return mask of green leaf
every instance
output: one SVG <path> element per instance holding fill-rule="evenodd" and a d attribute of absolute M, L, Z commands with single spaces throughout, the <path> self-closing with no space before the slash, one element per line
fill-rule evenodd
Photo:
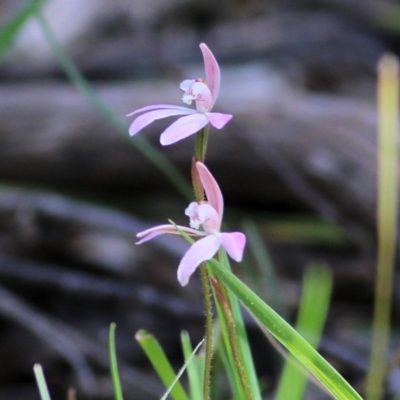
<path fill-rule="evenodd" d="M 194 352 L 191 346 L 189 335 L 187 332 L 181 332 L 181 338 L 182 346 L 185 359 L 186 363 L 191 359 L 187 366 L 187 371 L 189 380 L 190 390 L 190 400 L 203 400 L 202 392 L 203 390 L 204 359 L 204 356 L 194 356 Z"/>
<path fill-rule="evenodd" d="M 328 389 L 338 400 L 361 400 L 361 398 L 357 393 L 331 365 L 300 335 L 285 321 L 234 275 L 215 260 L 212 260 L 207 263 L 214 272 L 227 286 L 237 297 L 270 332 L 281 343 Z"/>
<path fill-rule="evenodd" d="M 116 352 L 115 343 L 115 336 L 116 324 L 112 323 L 110 326 L 109 335 L 109 349 L 110 365 L 112 381 L 113 382 L 114 394 L 116 400 L 123 400 L 123 395 L 121 386 L 120 381 L 118 369 Z"/>
<path fill-rule="evenodd" d="M 18 34 L 25 24 L 28 19 L 33 15 L 34 15 L 38 8 L 45 0 L 30 0 L 27 4 L 22 10 L 9 21 L 6 24 L 0 31 L 0 60 L 1 62 L 5 53 L 11 46 L 16 38 Z"/>
<path fill-rule="evenodd" d="M 390 340 L 390 333 L 392 298 L 396 257 L 398 206 L 398 138 L 399 124 L 398 120 L 399 100 L 399 62 L 394 55 L 386 55 L 381 58 L 378 67 L 378 198 L 377 210 L 378 236 L 378 247 L 377 274 L 375 286 L 375 293 L 372 344 L 370 360 L 370 368 L 368 373 L 366 389 L 366 399 L 371 400 L 378 400 L 382 398 L 384 393 L 384 385 L 387 372 L 387 357 Z"/>
<path fill-rule="evenodd" d="M 37 382 L 38 387 L 41 399 L 42 400 L 51 400 L 49 392 L 47 386 L 42 368 L 40 364 L 35 364 L 33 369 L 34 369 L 35 378 Z"/>
<path fill-rule="evenodd" d="M 332 278 L 331 271 L 326 266 L 320 265 L 316 265 L 307 269 L 304 275 L 302 295 L 296 326 L 296 330 L 305 338 L 312 347 L 317 348 L 319 343 L 329 307 L 330 298 L 332 287 Z M 302 400 L 304 396 L 308 375 L 297 362 L 291 354 L 285 365 L 277 392 L 276 400 L 285 400 L 290 398 L 292 400 Z"/>
<path fill-rule="evenodd" d="M 140 330 L 136 333 L 135 338 L 146 354 L 156 372 L 163 383 L 168 389 L 173 383 L 174 385 L 170 392 L 171 395 L 174 400 L 188 400 L 188 397 L 180 382 L 175 382 L 176 374 L 159 342 L 150 334 L 144 330 Z"/>

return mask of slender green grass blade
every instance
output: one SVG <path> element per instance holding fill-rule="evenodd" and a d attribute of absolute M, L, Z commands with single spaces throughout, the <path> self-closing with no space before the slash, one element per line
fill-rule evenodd
<path fill-rule="evenodd" d="M 133 139 L 129 139 L 128 132 L 128 126 L 125 120 L 121 119 L 107 104 L 103 102 L 88 82 L 76 67 L 71 59 L 58 43 L 41 11 L 37 8 L 36 17 L 40 25 L 46 39 L 60 65 L 71 82 L 105 119 L 118 131 L 132 144 L 164 174 L 168 179 L 178 190 L 182 194 L 188 199 L 192 199 L 192 189 L 188 182 L 168 159 L 142 136 L 138 136 Z"/>
<path fill-rule="evenodd" d="M 123 400 L 123 395 L 119 376 L 117 360 L 115 342 L 115 336 L 116 324 L 112 323 L 110 326 L 109 335 L 109 347 L 110 367 L 114 393 L 115 400 Z"/>
<path fill-rule="evenodd" d="M 35 377 L 38 387 L 41 399 L 42 400 L 51 400 L 49 392 L 47 386 L 42 368 L 40 364 L 35 364 L 33 370 L 34 368 L 34 373 Z"/>
<path fill-rule="evenodd" d="M 189 356 L 187 360 L 186 358 L 184 365 L 181 368 L 176 375 L 174 380 L 169 387 L 160 400 L 166 400 L 168 395 L 169 395 L 183 374 L 186 370 L 188 366 L 193 360 L 195 354 L 203 343 L 204 343 L 205 339 L 199 342 L 199 343 Z"/>
<path fill-rule="evenodd" d="M 207 263 L 214 272 L 227 286 L 232 292 L 276 338 L 280 342 L 322 383 L 333 396 L 340 400 L 360 400 L 361 398 L 357 393 L 331 365 L 303 338 L 284 320 L 234 275 L 216 260 L 210 260 Z"/>
<path fill-rule="evenodd" d="M 342 228 L 331 221 L 329 221 L 319 218 L 311 218 L 308 216 L 306 217 L 286 218 L 268 221 L 268 223 L 263 227 L 262 231 L 266 234 L 269 239 L 276 241 L 284 241 L 285 243 L 308 244 L 314 245 L 319 244 L 336 248 L 347 246 L 349 242 L 348 238 Z"/>
<path fill-rule="evenodd" d="M 180 383 L 175 381 L 176 375 L 165 353 L 157 340 L 150 334 L 144 330 L 140 330 L 136 333 L 135 338 L 146 354 L 156 372 L 167 389 L 173 384 L 174 385 L 170 392 L 171 395 L 174 400 L 188 400 L 188 396 Z"/>
<path fill-rule="evenodd" d="M 398 177 L 397 173 L 398 163 L 398 146 L 397 142 L 398 128 L 399 86 L 399 66 L 398 61 L 394 56 L 386 55 L 380 61 L 378 69 L 378 117 L 379 121 L 378 128 L 378 249 L 377 272 L 374 308 L 372 348 L 370 363 L 370 368 L 367 379 L 367 400 L 378 400 L 383 397 L 385 376 L 387 367 L 387 354 L 390 337 L 390 321 L 396 246 L 397 224 L 397 205 Z"/>
<path fill-rule="evenodd" d="M 306 270 L 303 283 L 302 295 L 296 327 L 297 332 L 303 336 L 313 348 L 317 348 L 319 343 L 323 328 L 325 323 L 329 305 L 332 288 L 332 275 L 329 269 L 325 266 L 321 266 L 315 265 Z M 291 354 L 285 365 L 277 392 L 276 400 L 303 400 L 308 377 L 304 371 L 299 369 L 297 364 L 291 361 L 294 357 Z"/>
<path fill-rule="evenodd" d="M 1 62 L 5 53 L 12 45 L 17 36 L 21 29 L 29 18 L 34 15 L 37 9 L 45 0 L 30 0 L 23 9 L 16 14 L 11 20 L 7 22 L 0 32 L 0 62 Z"/>
<path fill-rule="evenodd" d="M 189 380 L 190 394 L 190 400 L 203 400 L 202 392 L 203 388 L 204 359 L 204 357 L 200 356 L 193 356 L 192 360 L 187 366 L 187 372 Z M 181 338 L 182 346 L 185 359 L 186 362 L 191 359 L 191 358 L 194 353 L 191 344 L 188 332 L 181 332 Z"/>

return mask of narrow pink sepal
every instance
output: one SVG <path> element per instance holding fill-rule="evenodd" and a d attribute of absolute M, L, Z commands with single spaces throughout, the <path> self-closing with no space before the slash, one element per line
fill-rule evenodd
<path fill-rule="evenodd" d="M 177 230 L 175 226 L 170 224 L 160 225 L 140 232 L 136 235 L 140 240 L 135 244 L 141 244 L 145 242 L 150 240 L 159 235 L 166 234 L 175 234 L 179 235 L 181 233 Z M 176 226 L 181 230 L 187 234 L 191 236 L 197 236 L 204 233 L 191 228 L 180 226 Z"/>
<path fill-rule="evenodd" d="M 178 280 L 182 286 L 186 286 L 191 276 L 199 265 L 203 262 L 211 259 L 217 252 L 220 246 L 220 241 L 218 237 L 214 235 L 209 235 L 199 240 L 193 244 L 185 254 L 182 259 L 178 267 L 177 276 Z"/>
<path fill-rule="evenodd" d="M 232 119 L 232 115 L 228 114 L 218 113 L 209 113 L 207 114 L 210 124 L 212 125 L 216 128 L 218 129 L 222 129 L 226 124 L 228 122 Z"/>
<path fill-rule="evenodd" d="M 154 110 L 159 109 L 180 109 L 184 110 L 193 111 L 192 109 L 182 106 L 171 105 L 165 104 L 159 104 L 155 105 L 152 105 L 143 107 L 132 112 L 126 115 L 128 117 L 140 113 Z"/>
<path fill-rule="evenodd" d="M 182 109 L 176 108 L 178 109 L 161 109 L 150 111 L 139 116 L 134 120 L 129 129 L 129 133 L 132 137 L 141 130 L 156 120 L 161 119 L 172 116 L 181 115 L 186 115 L 193 112 L 187 111 L 190 109 Z"/>
<path fill-rule="evenodd" d="M 215 57 L 211 51 L 206 44 L 202 43 L 199 45 L 203 55 L 205 71 L 206 76 L 206 80 L 211 92 L 212 96 L 212 101 L 210 109 L 212 108 L 218 96 L 220 84 L 220 69 L 217 61 Z"/>
<path fill-rule="evenodd" d="M 220 236 L 221 243 L 231 258 L 238 262 L 242 261 L 244 249 L 246 244 L 246 237 L 243 233 L 239 232 L 232 232 L 228 233 L 221 233 Z"/>
<path fill-rule="evenodd" d="M 197 162 L 196 167 L 208 201 L 212 207 L 216 210 L 219 218 L 219 227 L 222 221 L 224 208 L 224 203 L 222 193 L 217 182 L 208 169 L 202 162 Z"/>
<path fill-rule="evenodd" d="M 201 129 L 208 124 L 208 119 L 206 115 L 196 111 L 193 114 L 180 118 L 172 124 L 161 134 L 160 141 L 161 145 L 169 145 L 177 142 L 197 132 Z"/>
<path fill-rule="evenodd" d="M 137 234 L 136 236 L 141 240 L 136 243 L 136 244 L 140 244 L 149 240 L 150 240 L 159 235 L 167 233 L 173 234 L 177 234 L 178 232 L 174 226 L 170 224 L 164 224 L 166 225 L 161 225 L 151 228 L 148 229 L 138 233 Z"/>

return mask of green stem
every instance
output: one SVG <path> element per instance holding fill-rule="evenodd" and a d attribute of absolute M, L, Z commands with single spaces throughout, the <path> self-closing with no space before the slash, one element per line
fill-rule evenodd
<path fill-rule="evenodd" d="M 204 400 L 209 400 L 211 391 L 211 373 L 213 350 L 213 315 L 211 297 L 211 291 L 207 269 L 205 264 L 200 265 L 200 273 L 203 289 L 206 321 L 205 334 L 205 358 L 204 373 L 203 394 Z M 199 161 L 204 162 L 207 148 L 209 130 L 208 125 L 196 134 L 195 151 L 195 156 L 192 165 L 192 180 L 196 201 L 200 202 L 204 200 L 204 191 L 195 166 L 195 161 Z"/>
<path fill-rule="evenodd" d="M 209 127 L 207 124 L 206 127 L 205 127 L 196 134 L 195 153 L 196 162 L 197 161 L 199 161 L 204 162 L 206 154 L 208 142 L 209 131 Z"/>
<path fill-rule="evenodd" d="M 378 108 L 379 112 L 378 139 L 379 154 L 378 159 L 378 251 L 376 289 L 374 309 L 372 348 L 370 360 L 370 368 L 367 379 L 366 392 L 366 400 L 380 400 L 384 394 L 384 383 L 387 370 L 387 355 L 390 337 L 390 327 L 391 307 L 396 250 L 397 206 L 397 158 L 398 113 L 399 99 L 398 91 L 399 83 L 398 76 L 399 64 L 394 56 L 387 55 L 380 60 L 378 71 Z"/>
<path fill-rule="evenodd" d="M 207 269 L 205 264 L 200 265 L 200 273 L 204 294 L 204 300 L 206 321 L 205 334 L 205 360 L 204 373 L 203 392 L 204 400 L 209 400 L 211 391 L 211 373 L 213 350 L 213 342 L 212 338 L 213 332 L 213 318 L 211 297 L 211 293 Z"/>
<path fill-rule="evenodd" d="M 216 278 L 211 278 L 217 300 L 225 320 L 231 349 L 233 357 L 246 399 L 251 400 L 253 399 L 248 377 L 243 363 L 243 356 L 238 345 L 235 324 L 229 299 L 225 285 L 217 280 Z"/>

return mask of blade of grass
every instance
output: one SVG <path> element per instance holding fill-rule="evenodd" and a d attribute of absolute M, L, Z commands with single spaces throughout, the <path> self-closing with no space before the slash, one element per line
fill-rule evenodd
<path fill-rule="evenodd" d="M 23 9 L 18 12 L 12 19 L 7 22 L 0 32 L 0 63 L 3 58 L 5 53 L 11 46 L 16 38 L 18 34 L 25 24 L 29 18 L 34 15 L 38 7 L 44 3 L 44 0 L 30 0 Z"/>
<path fill-rule="evenodd" d="M 42 400 L 51 400 L 50 396 L 46 382 L 42 368 L 40 364 L 35 364 L 33 370 L 34 368 L 34 373 L 35 377 L 38 387 L 41 399 Z"/>
<path fill-rule="evenodd" d="M 326 266 L 316 265 L 307 269 L 304 276 L 303 285 L 303 292 L 300 304 L 298 317 L 296 325 L 296 329 L 308 342 L 312 347 L 317 348 L 318 346 L 327 315 L 332 287 L 332 274 Z M 290 355 L 285 365 L 276 395 L 276 400 L 299 400 L 303 399 L 305 389 L 308 377 L 295 363 L 291 362 L 292 356 Z"/>
<path fill-rule="evenodd" d="M 112 323 L 110 326 L 109 335 L 109 347 L 110 367 L 114 393 L 115 400 L 123 400 L 123 395 L 119 376 L 117 360 L 115 344 L 115 336 L 116 324 Z"/>
<path fill-rule="evenodd" d="M 204 360 L 204 356 L 193 356 L 192 360 L 187 366 L 187 371 L 189 380 L 190 394 L 190 400 L 203 400 L 202 394 L 203 386 Z M 186 362 L 189 361 L 194 353 L 190 341 L 189 334 L 186 332 L 181 332 L 181 338 L 182 346 L 185 359 Z"/>
<path fill-rule="evenodd" d="M 397 221 L 397 148 L 399 91 L 399 67 L 397 59 L 393 56 L 387 55 L 380 60 L 378 68 L 378 116 L 379 120 L 378 131 L 378 247 L 377 273 L 374 308 L 372 348 L 370 362 L 370 368 L 367 379 L 366 394 L 367 400 L 377 400 L 383 397 L 383 389 L 387 366 L 387 354 L 390 337 L 390 325 L 391 301 L 393 288 L 392 284 L 394 271 Z"/>
<path fill-rule="evenodd" d="M 36 7 L 36 17 L 40 25 L 46 39 L 60 65 L 71 82 L 97 111 L 138 150 L 158 168 L 178 190 L 184 196 L 190 200 L 192 197 L 192 190 L 190 185 L 187 181 L 168 159 L 142 136 L 137 136 L 133 139 L 129 139 L 128 132 L 128 126 L 125 120 L 121 119 L 107 104 L 103 102 L 88 82 L 76 67 L 72 60 L 62 48 L 57 41 L 46 20 L 41 12 L 39 7 Z"/>
<path fill-rule="evenodd" d="M 185 362 L 184 364 L 178 372 L 174 380 L 171 384 L 170 386 L 160 400 L 166 400 L 168 396 L 183 374 L 192 360 L 195 354 L 204 342 L 203 338 L 192 352 L 189 357 Z"/>
<path fill-rule="evenodd" d="M 300 335 L 283 319 L 235 276 L 220 263 L 215 260 L 210 260 L 207 263 L 212 271 L 223 281 L 232 292 L 260 321 L 275 337 L 281 343 L 314 375 L 338 400 L 361 400 L 361 398 L 357 393 L 331 365 Z"/>
<path fill-rule="evenodd" d="M 188 397 L 180 382 L 175 381 L 176 375 L 166 355 L 158 341 L 150 334 L 144 330 L 140 330 L 136 333 L 135 338 L 142 348 L 164 385 L 168 388 L 173 384 L 174 385 L 170 392 L 171 395 L 174 400 L 188 400 Z"/>

